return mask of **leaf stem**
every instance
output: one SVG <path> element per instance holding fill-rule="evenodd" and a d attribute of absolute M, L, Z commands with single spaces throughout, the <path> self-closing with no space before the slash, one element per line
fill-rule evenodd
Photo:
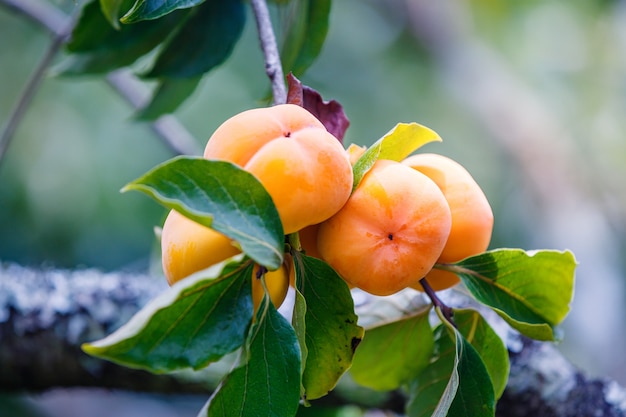
<path fill-rule="evenodd" d="M 284 76 L 278 47 L 271 21 L 267 4 L 265 0 L 251 0 L 251 3 L 256 21 L 260 41 L 265 60 L 265 69 L 271 83 L 274 104 L 282 104 L 286 102 L 287 98 L 287 93 L 284 80 Z"/>
<path fill-rule="evenodd" d="M 445 304 L 438 296 L 432 288 L 428 282 L 426 278 L 422 278 L 419 282 L 435 307 L 438 307 L 442 313 L 443 317 L 453 326 L 457 329 L 457 326 L 453 318 L 453 309 Z"/>
<path fill-rule="evenodd" d="M 302 246 L 300 241 L 299 232 L 295 232 L 288 235 L 287 234 L 287 239 L 289 244 L 293 250 L 300 252 L 302 251 Z"/>

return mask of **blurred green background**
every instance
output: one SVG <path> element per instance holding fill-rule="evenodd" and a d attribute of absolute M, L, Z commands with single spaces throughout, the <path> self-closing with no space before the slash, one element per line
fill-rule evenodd
<path fill-rule="evenodd" d="M 535 1 L 453 0 L 438 2 L 414 1 L 336 0 L 333 5 L 329 33 L 322 54 L 301 81 L 343 104 L 351 123 L 344 142 L 369 145 L 399 122 L 419 122 L 437 131 L 445 142 L 427 145 L 425 150 L 449 155 L 467 167 L 485 191 L 493 207 L 496 221 L 492 247 L 572 249 L 579 263 L 574 304 L 564 325 L 565 337 L 560 347 L 569 359 L 593 376 L 609 376 L 626 385 L 626 257 L 626 1 L 558 0 Z M 47 78 L 43 83 L 0 165 L 0 261 L 68 268 L 87 266 L 107 270 L 148 268 L 154 248 L 154 227 L 161 224 L 165 211 L 139 193 L 119 194 L 121 186 L 173 155 L 146 124 L 132 121 L 133 110 L 100 78 Z M 262 105 L 268 86 L 252 18 L 230 61 L 204 78 L 199 89 L 176 114 L 202 146 L 214 129 L 229 116 L 248 108 Z M 48 34 L 33 23 L 0 7 L 0 125 L 4 125 L 28 78 L 50 42 Z M 71 0 L 53 0 L 54 4 L 68 11 L 75 5 Z M 290 18 L 285 11 L 275 14 L 277 20 Z"/>

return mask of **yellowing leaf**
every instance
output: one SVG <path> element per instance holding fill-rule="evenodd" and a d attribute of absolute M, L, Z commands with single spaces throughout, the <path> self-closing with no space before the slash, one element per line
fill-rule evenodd
<path fill-rule="evenodd" d="M 362 178 L 378 159 L 386 159 L 396 161 L 401 161 L 423 145 L 435 141 L 441 141 L 440 136 L 432 130 L 422 125 L 415 123 L 399 123 L 389 132 L 370 147 L 357 161 L 353 168 L 354 176 L 354 182 L 353 189 L 356 189 Z"/>

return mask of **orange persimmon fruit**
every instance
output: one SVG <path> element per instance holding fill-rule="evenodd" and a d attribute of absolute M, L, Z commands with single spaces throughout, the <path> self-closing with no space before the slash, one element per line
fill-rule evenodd
<path fill-rule="evenodd" d="M 161 235 L 162 263 L 164 273 L 169 284 L 171 285 L 190 275 L 236 255 L 241 252 L 228 237 L 212 229 L 197 223 L 174 210 L 171 210 L 164 223 Z M 288 288 L 289 278 L 288 266 L 286 261 L 278 270 L 265 272 L 265 281 L 273 304 L 278 308 L 284 300 Z M 258 306 L 263 295 L 263 287 L 257 276 L 259 268 L 256 264 L 252 274 L 252 295 L 255 311 Z"/>
<path fill-rule="evenodd" d="M 317 246 L 322 258 L 331 265 L 348 284 L 375 295 L 390 295 L 416 283 L 430 271 L 440 255 L 448 238 L 451 226 L 450 210 L 442 192 L 431 179 L 417 171 L 398 162 L 387 160 L 378 160 L 364 176 L 349 199 L 339 212 L 319 226 Z"/>
<path fill-rule="evenodd" d="M 456 262 L 468 257 L 484 252 L 488 248 L 491 238 L 494 219 L 491 207 L 483 191 L 468 171 L 459 163 L 445 156 L 431 153 L 427 154 L 417 154 L 405 159 L 402 163 L 424 174 L 434 181 L 443 193 L 450 208 L 452 219 L 451 230 L 444 248 L 437 262 L 443 264 Z M 442 290 L 453 286 L 459 282 L 458 276 L 451 272 L 435 268 L 426 277 L 429 284 L 434 290 Z M 413 287 L 419 290 L 424 290 L 419 283 Z"/>
<path fill-rule="evenodd" d="M 347 200 L 352 189 L 353 175 L 349 157 L 337 139 L 327 131 L 323 124 L 304 108 L 291 104 L 284 104 L 271 107 L 247 110 L 232 117 L 219 126 L 207 142 L 204 153 L 204 158 L 230 161 L 251 173 L 263 184 L 275 203 L 286 234 L 293 233 L 307 226 L 322 222 L 337 212 Z"/>

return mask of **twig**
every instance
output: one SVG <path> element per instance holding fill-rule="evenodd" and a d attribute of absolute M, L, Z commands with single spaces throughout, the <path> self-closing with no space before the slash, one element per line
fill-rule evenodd
<path fill-rule="evenodd" d="M 281 104 L 286 102 L 287 95 L 281 61 L 275 34 L 274 34 L 267 4 L 265 0 L 251 0 L 251 4 L 253 9 L 257 25 L 258 32 L 262 50 L 264 54 L 266 72 L 271 82 L 274 104 Z"/>
<path fill-rule="evenodd" d="M 153 121 L 151 125 L 152 130 L 159 136 L 170 149 L 176 153 L 186 155 L 196 155 L 201 154 L 197 141 L 185 127 L 181 125 L 177 118 L 171 115 L 164 115 Z M 149 89 L 128 70 L 119 70 L 108 74 L 106 79 L 109 84 L 136 109 L 141 109 L 148 103 L 150 95 Z"/>
<path fill-rule="evenodd" d="M 0 136 L 0 164 L 3 160 L 6 152 L 17 127 L 18 127 L 35 95 L 48 68 L 59 50 L 66 41 L 71 33 L 74 23 L 74 17 L 59 19 L 57 20 L 54 16 L 49 18 L 50 20 L 55 19 L 54 21 L 57 26 L 50 44 L 35 70 L 29 79 L 12 112 Z M 13 7 L 13 0 L 9 0 L 10 5 Z M 38 9 L 33 9 L 33 11 L 38 13 Z"/>
<path fill-rule="evenodd" d="M 439 308 L 444 318 L 451 324 L 456 328 L 457 326 L 453 318 L 453 312 L 452 308 L 447 305 L 440 299 L 436 293 L 432 288 L 428 282 L 426 278 L 422 278 L 419 282 L 427 296 L 429 297 L 434 306 Z"/>
<path fill-rule="evenodd" d="M 66 29 L 67 16 L 53 5 L 41 0 L 0 0 L 0 5 L 4 5 L 26 17 L 45 28 L 57 37 L 61 37 Z M 170 115 L 164 115 L 151 124 L 151 128 L 161 138 L 166 145 L 176 153 L 183 154 L 200 154 L 201 150 L 196 140 L 176 118 Z M 136 109 L 140 108 L 147 102 L 149 95 L 149 89 L 128 71 L 110 73 L 106 78 L 108 83 Z"/>

